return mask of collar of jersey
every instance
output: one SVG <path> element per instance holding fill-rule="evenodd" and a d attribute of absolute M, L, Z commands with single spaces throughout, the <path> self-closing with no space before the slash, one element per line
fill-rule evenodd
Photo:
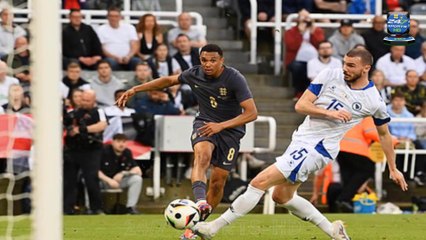
<path fill-rule="evenodd" d="M 374 86 L 374 82 L 370 80 L 369 81 L 368 86 L 367 84 L 364 88 L 360 89 L 352 89 L 350 85 L 347 86 L 350 88 L 350 89 L 355 91 L 366 90 L 369 88 L 373 87 Z"/>

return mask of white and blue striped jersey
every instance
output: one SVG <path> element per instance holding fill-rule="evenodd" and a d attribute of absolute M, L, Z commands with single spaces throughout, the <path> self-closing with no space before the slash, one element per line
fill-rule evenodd
<path fill-rule="evenodd" d="M 371 80 L 368 85 L 362 89 L 351 89 L 349 85 L 345 82 L 342 68 L 334 69 L 325 69 L 312 81 L 308 89 L 318 97 L 314 104 L 318 107 L 330 110 L 337 110 L 344 109 L 352 114 L 352 120 L 346 123 L 341 121 L 307 116 L 304 121 L 293 134 L 293 141 L 309 144 L 314 146 L 321 142 L 325 149 L 334 160 L 339 152 L 339 143 L 345 133 L 357 124 L 364 118 L 368 116 L 372 116 L 376 125 L 381 125 L 391 121 L 387 112 L 385 104 L 373 82 Z"/>

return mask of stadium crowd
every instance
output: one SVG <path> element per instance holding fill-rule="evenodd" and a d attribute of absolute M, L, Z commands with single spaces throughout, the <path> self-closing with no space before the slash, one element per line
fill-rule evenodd
<path fill-rule="evenodd" d="M 197 103 L 188 86 L 181 85 L 168 89 L 137 94 L 123 110 L 113 104 L 124 91 L 134 86 L 161 76 L 178 74 L 195 65 L 200 64 L 198 49 L 207 43 L 206 33 L 192 26 L 191 16 L 184 12 L 177 17 L 178 27 L 164 31 L 153 14 L 146 14 L 140 17 L 138 24 L 134 26 L 122 20 L 121 9 L 113 5 L 122 1 L 95 1 L 63 0 L 63 7 L 70 10 L 69 23 L 63 26 L 62 37 L 63 76 L 60 90 L 64 101 L 64 118 L 71 120 L 64 124 L 65 133 L 65 153 L 74 147 L 66 138 L 72 139 L 77 135 L 85 135 L 84 141 L 88 143 L 85 149 L 96 155 L 99 163 L 90 166 L 84 165 L 66 154 L 73 167 L 72 173 L 68 164 L 63 170 L 71 175 L 64 184 L 64 193 L 74 192 L 78 175 L 83 177 L 87 185 L 91 180 L 96 182 L 91 185 L 89 195 L 93 214 L 102 213 L 99 201 L 101 187 L 117 188 L 126 187 L 130 189 L 141 188 L 142 179 L 127 177 L 131 175 L 142 176 L 142 172 L 129 158 L 133 157 L 118 143 L 130 139 L 152 147 L 153 125 L 149 123 L 155 114 L 170 115 L 194 115 L 197 110 Z M 341 60 L 345 53 L 355 47 L 364 47 L 373 54 L 375 64 L 371 77 L 388 106 L 389 114 L 393 117 L 422 118 L 426 116 L 426 42 L 421 34 L 418 21 L 412 20 L 410 24 L 410 33 L 417 41 L 409 47 L 399 46 L 390 47 L 383 44 L 385 34 L 385 18 L 377 16 L 372 19 L 372 28 L 365 31 L 354 30 L 352 21 L 342 20 L 339 27 L 329 37 L 309 16 L 310 12 L 321 13 L 354 13 L 363 14 L 374 13 L 374 0 L 368 6 L 362 1 L 330 1 L 320 0 L 302 1 L 292 0 L 283 5 L 283 15 L 299 12 L 296 26 L 283 34 L 285 52 L 284 67 L 291 74 L 297 100 L 320 70 L 328 67 L 337 68 L 342 67 Z M 0 47 L 0 114 L 30 113 L 31 97 L 29 89 L 31 84 L 30 63 L 30 51 L 28 47 L 29 32 L 13 22 L 12 8 L 1 8 Z M 401 143 L 408 142 L 416 148 L 426 149 L 426 128 L 424 124 L 415 125 L 411 123 L 390 123 L 390 131 Z M 81 9 L 107 9 L 107 23 L 100 26 L 92 26 L 84 23 Z M 263 1 L 259 3 L 258 21 L 274 21 L 274 0 Z M 132 1 L 132 10 L 162 10 L 159 1 Z M 247 35 L 250 12 L 249 0 L 238 0 L 242 18 L 241 24 Z M 412 1 L 400 1 L 386 0 L 385 11 L 408 10 Z M 127 157 L 125 167 L 119 171 L 104 168 L 111 159 L 121 159 L 124 151 Z M 423 186 L 425 168 L 424 161 L 417 161 L 415 181 L 418 185 Z M 66 196 L 65 213 L 74 214 L 75 196 Z M 77 115 L 81 113 L 96 114 L 96 122 L 83 122 Z M 133 79 L 121 79 L 115 74 L 121 71 L 134 72 Z M 134 191 L 127 206 L 129 213 L 136 213 Z M 125 121 L 130 118 L 133 133 L 123 136 Z M 217 6 L 231 9 L 231 1 L 217 0 Z M 0 161 L 0 173 L 6 170 L 6 159 Z M 105 122 L 104 126 L 93 130 L 90 125 Z M 129 187 L 129 182 L 136 182 L 136 187 Z M 90 79 L 85 78 L 85 73 L 89 72 Z M 113 141 L 112 145 L 103 143 Z"/>

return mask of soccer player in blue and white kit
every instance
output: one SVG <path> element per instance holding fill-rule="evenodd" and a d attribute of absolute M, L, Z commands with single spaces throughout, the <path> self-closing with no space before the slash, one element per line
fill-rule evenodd
<path fill-rule="evenodd" d="M 350 239 L 341 220 L 332 223 L 323 215 L 307 200 L 297 195 L 296 191 L 303 182 L 307 180 L 308 175 L 324 167 L 337 156 L 339 149 L 339 143 L 346 132 L 367 116 L 372 116 L 378 131 L 382 147 L 387 159 L 391 178 L 400 186 L 403 191 L 407 191 L 407 184 L 401 172 L 397 170 L 391 136 L 388 130 L 388 123 L 390 118 L 386 111 L 386 107 L 372 81 L 368 80 L 368 73 L 372 64 L 372 55 L 365 49 L 353 49 L 347 53 L 343 60 L 343 69 L 325 69 L 317 76 L 296 104 L 295 109 L 299 113 L 308 115 L 304 121 L 293 134 L 292 141 L 283 155 L 276 158 L 277 162 L 258 174 L 250 183 L 247 191 L 236 199 L 228 210 L 218 218 L 211 222 L 200 222 L 192 228 L 197 234 L 205 239 L 210 239 L 222 228 L 251 211 L 257 204 L 266 190 L 274 186 L 273 199 L 277 203 L 282 204 L 296 216 L 314 224 L 331 238 L 336 240 L 343 239 Z"/>

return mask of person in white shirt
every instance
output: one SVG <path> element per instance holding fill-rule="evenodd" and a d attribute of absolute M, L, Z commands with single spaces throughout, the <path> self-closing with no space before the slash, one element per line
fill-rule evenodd
<path fill-rule="evenodd" d="M 105 60 L 109 62 L 113 70 L 134 70 L 136 65 L 141 61 L 136 55 L 139 50 L 139 41 L 135 27 L 127 23 L 121 22 L 120 23 L 121 17 L 120 9 L 115 7 L 110 7 L 107 14 L 108 23 L 99 27 L 97 31 L 98 36 L 102 45 L 103 52 L 106 58 Z"/>
<path fill-rule="evenodd" d="M 13 77 L 7 76 L 8 71 L 8 67 L 6 63 L 2 61 L 0 61 L 0 106 L 1 106 L 8 103 L 8 95 L 10 86 L 14 84 L 19 84 L 19 80 Z"/>
<path fill-rule="evenodd" d="M 420 79 L 420 83 L 423 85 L 426 85 L 426 41 L 422 43 L 421 48 L 421 56 L 415 59 L 415 62 L 416 70 L 418 74 Z"/>
<path fill-rule="evenodd" d="M 406 83 L 405 76 L 407 70 L 416 70 L 415 63 L 413 59 L 405 55 L 404 54 L 405 50 L 405 46 L 392 46 L 390 50 L 391 52 L 386 54 L 380 58 L 378 60 L 376 64 L 376 69 L 382 70 L 385 76 L 388 81 L 388 85 L 393 87 L 398 86 L 404 85 Z"/>
<path fill-rule="evenodd" d="M 0 15 L 1 20 L 0 31 L 0 57 L 2 57 L 13 52 L 16 39 L 27 35 L 24 29 L 18 25 L 14 24 L 13 21 L 13 15 L 12 10 L 6 7 L 1 10 Z"/>
<path fill-rule="evenodd" d="M 197 27 L 192 26 L 192 19 L 188 12 L 182 12 L 178 17 L 178 26 L 168 31 L 167 40 L 169 44 L 169 52 L 172 57 L 177 51 L 176 39 L 178 35 L 182 33 L 186 35 L 190 38 L 191 42 L 191 47 L 200 48 L 207 44 L 205 33 L 200 29 L 195 28 Z"/>
<path fill-rule="evenodd" d="M 307 66 L 307 75 L 310 81 L 312 81 L 320 72 L 326 68 L 341 68 L 342 66 L 341 60 L 338 59 L 334 57 L 332 57 L 333 51 L 333 46 L 331 42 L 329 41 L 323 41 L 319 43 L 318 54 L 319 56 L 308 61 Z"/>
<path fill-rule="evenodd" d="M 332 223 L 307 200 L 297 194 L 297 190 L 310 174 L 324 167 L 336 157 L 339 151 L 339 144 L 345 133 L 360 122 L 366 117 L 372 116 L 378 132 L 382 147 L 388 161 L 390 176 L 405 192 L 408 187 L 403 175 L 396 167 L 395 160 L 395 154 L 387 124 L 390 120 L 386 107 L 372 81 L 367 78 L 373 62 L 373 57 L 367 50 L 356 48 L 348 52 L 343 59 L 343 69 L 326 69 L 318 75 L 296 104 L 295 108 L 297 112 L 308 115 L 304 121 L 293 133 L 292 141 L 283 155 L 276 158 L 277 162 L 259 173 L 250 183 L 245 193 L 238 197 L 227 211 L 218 218 L 211 222 L 199 222 L 192 229 L 197 235 L 205 239 L 210 239 L 222 228 L 250 212 L 258 203 L 267 189 L 274 187 L 272 199 L 286 208 L 296 217 L 311 222 L 331 238 L 337 240 L 350 240 L 342 221 L 338 220 Z"/>

